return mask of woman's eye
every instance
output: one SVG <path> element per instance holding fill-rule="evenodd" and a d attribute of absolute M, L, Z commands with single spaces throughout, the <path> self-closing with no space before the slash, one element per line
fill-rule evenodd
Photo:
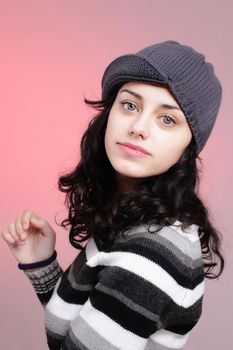
<path fill-rule="evenodd" d="M 121 102 L 121 103 L 125 109 L 130 110 L 128 111 L 133 111 L 137 108 L 136 107 L 133 103 L 129 102 Z"/>
<path fill-rule="evenodd" d="M 122 101 L 124 102 L 120 102 L 124 109 L 125 109 L 129 111 L 133 111 L 137 110 L 137 106 L 133 103 L 132 102 Z M 171 117 L 168 115 L 163 115 L 161 118 L 163 119 L 163 123 L 167 125 L 167 126 L 171 126 L 175 124 L 176 124 L 175 120 Z"/>
<path fill-rule="evenodd" d="M 176 124 L 175 120 L 169 116 L 167 115 L 162 116 L 163 119 L 165 124 L 168 125 Z"/>

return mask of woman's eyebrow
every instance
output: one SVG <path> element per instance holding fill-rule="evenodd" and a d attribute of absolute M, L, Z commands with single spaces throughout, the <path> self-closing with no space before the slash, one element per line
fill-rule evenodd
<path fill-rule="evenodd" d="M 135 97 L 141 100 L 143 100 L 143 97 L 139 94 L 133 91 L 126 89 L 124 89 L 120 91 L 120 93 L 125 92 L 127 92 L 131 94 Z M 172 105 L 166 104 L 162 104 L 157 107 L 161 108 L 174 109 L 182 111 L 179 107 Z"/>

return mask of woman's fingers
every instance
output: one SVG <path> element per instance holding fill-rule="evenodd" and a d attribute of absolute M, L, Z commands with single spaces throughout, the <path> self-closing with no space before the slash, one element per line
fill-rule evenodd
<path fill-rule="evenodd" d="M 28 230 L 28 229 L 30 226 L 30 220 L 32 215 L 33 215 L 32 211 L 28 210 L 25 210 L 22 215 L 21 219 L 21 223 L 22 227 L 24 230 Z"/>
<path fill-rule="evenodd" d="M 19 241 L 20 239 L 20 238 L 18 234 L 15 229 L 15 224 L 13 223 L 12 222 L 9 226 L 8 231 L 10 234 L 15 240 L 15 241 Z"/>
<path fill-rule="evenodd" d="M 11 223 L 6 230 L 2 232 L 2 236 L 5 241 L 9 244 L 23 244 L 25 243 L 21 241 L 20 238 L 15 229 L 15 227 L 14 223 Z"/>
<path fill-rule="evenodd" d="M 28 230 L 30 227 L 30 222 L 32 217 L 34 213 L 33 212 L 29 210 L 25 210 L 22 215 L 16 218 L 14 223 L 11 223 L 1 234 L 3 238 L 7 243 L 12 244 L 23 244 L 25 243 L 25 239 L 27 238 L 29 233 Z"/>
<path fill-rule="evenodd" d="M 23 229 L 21 221 L 21 217 L 17 217 L 15 221 L 15 229 L 18 235 L 22 241 L 26 239 L 27 238 L 27 234 Z"/>
<path fill-rule="evenodd" d="M 4 230 L 1 234 L 2 238 L 6 241 L 6 243 L 10 244 L 14 244 L 15 242 L 15 240 L 7 230 Z"/>
<path fill-rule="evenodd" d="M 49 237 L 53 234 L 52 230 L 53 231 L 51 227 L 47 221 L 43 219 L 33 212 L 24 211 L 21 222 L 23 223 L 23 224 L 22 228 L 26 231 L 27 234 L 31 234 L 31 230 L 36 230 L 36 233 L 38 233 L 42 235 L 43 236 Z M 26 230 L 24 228 L 24 224 L 26 228 Z"/>
<path fill-rule="evenodd" d="M 33 212 L 28 210 L 25 210 L 22 215 L 21 220 L 21 226 L 23 230 L 27 230 L 29 229 L 31 224 L 36 228 L 41 229 L 43 230 L 46 226 L 46 221 L 41 218 Z"/>

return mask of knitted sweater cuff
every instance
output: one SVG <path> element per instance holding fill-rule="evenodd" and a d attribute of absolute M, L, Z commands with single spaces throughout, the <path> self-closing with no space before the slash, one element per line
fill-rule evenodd
<path fill-rule="evenodd" d="M 56 259 L 46 266 L 33 271 L 31 270 L 24 270 L 24 272 L 27 276 L 31 282 L 36 292 L 36 293 L 41 294 L 46 293 L 54 288 L 58 280 L 61 276 L 63 273 L 63 271 Z"/>
<path fill-rule="evenodd" d="M 57 253 L 55 249 L 53 253 L 49 258 L 42 261 L 31 263 L 25 263 L 27 264 L 20 263 L 18 264 L 18 268 L 22 270 L 27 270 L 36 269 L 45 266 L 49 265 L 50 263 L 56 259 L 57 255 Z"/>

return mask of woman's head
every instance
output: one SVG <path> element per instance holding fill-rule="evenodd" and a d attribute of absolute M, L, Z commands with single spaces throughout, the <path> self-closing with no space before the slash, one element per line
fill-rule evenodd
<path fill-rule="evenodd" d="M 102 100 L 93 103 L 94 108 L 99 106 L 102 113 L 93 122 L 92 141 L 98 153 L 97 158 L 105 160 L 109 170 L 116 174 L 118 183 L 131 185 L 143 178 L 163 174 L 179 160 L 187 147 L 192 142 L 196 158 L 204 146 L 214 125 L 221 100 L 222 88 L 211 64 L 205 61 L 204 55 L 187 46 L 174 41 L 166 41 L 146 47 L 135 54 L 124 55 L 117 58 L 110 63 L 103 74 L 102 83 Z M 128 143 L 145 148 L 150 153 L 143 157 L 135 156 L 129 153 L 129 148 L 121 147 L 120 143 Z M 177 109 L 166 107 L 160 105 L 173 105 Z"/>
<path fill-rule="evenodd" d="M 213 128 L 221 102 L 222 92 L 221 84 L 216 75 L 212 64 L 206 61 L 204 55 L 196 51 L 192 47 L 173 41 L 166 41 L 146 47 L 135 54 L 129 54 L 118 57 L 110 63 L 103 74 L 102 83 L 102 99 L 105 99 L 112 94 L 113 89 L 118 86 L 127 82 L 134 81 L 155 83 L 167 87 L 175 99 L 182 110 L 192 131 L 197 155 L 202 150 Z"/>
<path fill-rule="evenodd" d="M 159 175 L 165 172 L 179 160 L 184 151 L 190 143 L 192 138 L 192 133 L 185 116 L 183 112 L 172 95 L 166 87 L 149 83 L 137 82 L 126 82 L 119 90 L 109 114 L 105 136 L 105 149 L 109 160 L 116 173 L 118 182 L 124 187 L 128 187 L 139 179 Z M 126 143 L 143 148 L 146 153 L 131 151 L 133 150 L 123 145 Z"/>

